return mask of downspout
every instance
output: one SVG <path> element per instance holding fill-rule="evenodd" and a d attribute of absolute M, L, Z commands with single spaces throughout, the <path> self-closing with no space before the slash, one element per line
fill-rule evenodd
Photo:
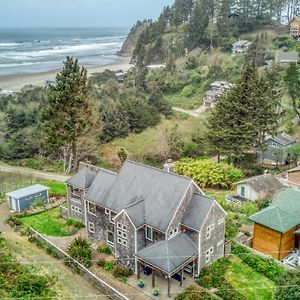
<path fill-rule="evenodd" d="M 280 260 L 281 253 L 282 243 L 282 232 L 280 238 L 280 243 L 278 256 L 278 260 Z"/>

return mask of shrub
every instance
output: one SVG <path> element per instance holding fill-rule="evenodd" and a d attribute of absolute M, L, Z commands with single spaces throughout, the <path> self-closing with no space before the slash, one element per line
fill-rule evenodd
<path fill-rule="evenodd" d="M 215 163 L 208 160 L 187 159 L 183 159 L 176 162 L 175 166 L 176 172 L 182 175 L 187 176 L 193 178 L 196 183 L 203 188 L 208 187 L 227 188 L 231 188 L 232 184 L 242 178 L 243 176 L 242 172 L 238 169 L 231 166 L 225 163 Z"/>
<path fill-rule="evenodd" d="M 188 85 L 184 87 L 181 93 L 181 96 L 187 98 L 193 96 L 195 93 L 195 87 L 191 85 Z"/>
<path fill-rule="evenodd" d="M 106 260 L 106 257 L 103 255 L 99 255 L 97 262 L 97 265 L 101 267 L 105 267 L 104 266 Z"/>
<path fill-rule="evenodd" d="M 77 229 L 81 229 L 81 228 L 85 227 L 84 224 L 83 224 L 80 222 L 73 219 L 68 219 L 66 223 L 67 226 L 71 226 L 77 228 Z"/>
<path fill-rule="evenodd" d="M 243 261 L 245 263 L 252 268 L 257 271 L 257 272 L 262 274 L 268 278 L 276 282 L 280 276 L 284 274 L 286 272 L 285 271 L 274 259 L 268 258 L 263 257 L 256 254 L 251 253 L 249 250 L 239 244 L 233 243 L 232 246 L 232 253 L 240 257 Z"/>
<path fill-rule="evenodd" d="M 49 246 L 46 248 L 46 252 L 50 255 L 55 258 L 60 258 L 60 254 L 59 254 L 58 250 L 51 246 Z"/>
<path fill-rule="evenodd" d="M 240 211 L 242 213 L 246 214 L 247 216 L 248 217 L 252 215 L 258 211 L 258 205 L 256 203 L 252 202 L 246 202 L 244 203 L 243 203 L 241 208 Z"/>
<path fill-rule="evenodd" d="M 86 239 L 80 237 L 75 239 L 67 249 L 67 253 L 73 258 L 84 265 L 84 266 L 89 267 L 91 266 L 92 253 L 92 249 L 89 243 Z"/>
<path fill-rule="evenodd" d="M 215 296 L 209 293 L 200 287 L 193 286 L 189 286 L 183 293 L 176 296 L 175 299 L 176 300 L 216 300 L 219 299 Z"/>
<path fill-rule="evenodd" d="M 100 243 L 98 246 L 97 250 L 99 251 L 97 252 L 103 253 L 109 255 L 112 253 L 110 247 L 105 243 Z"/>
<path fill-rule="evenodd" d="M 109 271 L 112 270 L 114 265 L 113 262 L 109 261 L 105 261 L 104 264 L 104 266 L 103 267 L 105 271 Z"/>
<path fill-rule="evenodd" d="M 31 207 L 32 205 L 32 208 L 37 208 L 45 206 L 46 203 L 45 202 L 42 198 L 38 198 L 32 203 Z"/>
<path fill-rule="evenodd" d="M 113 276 L 117 278 L 124 277 L 128 277 L 133 274 L 132 270 L 128 268 L 121 266 L 116 266 L 113 271 Z"/>
<path fill-rule="evenodd" d="M 289 271 L 285 273 L 278 278 L 277 284 L 277 288 L 274 299 L 277 300 L 289 300 L 300 299 L 300 271 L 298 270 L 292 270 L 294 271 Z"/>

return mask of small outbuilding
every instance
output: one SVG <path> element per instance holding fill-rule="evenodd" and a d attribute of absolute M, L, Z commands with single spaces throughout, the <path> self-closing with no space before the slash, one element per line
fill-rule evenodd
<path fill-rule="evenodd" d="M 270 199 L 280 190 L 284 187 L 282 183 L 276 178 L 270 174 L 265 174 L 241 181 L 237 183 L 237 194 L 241 197 L 253 201 L 265 199 L 267 198 Z"/>
<path fill-rule="evenodd" d="M 14 211 L 16 212 L 20 212 L 31 207 L 34 202 L 38 199 L 42 200 L 46 203 L 48 203 L 49 199 L 49 194 L 48 192 L 49 188 L 45 186 L 39 184 L 35 184 L 35 185 L 24 188 L 14 191 L 7 193 L 9 208 Z"/>

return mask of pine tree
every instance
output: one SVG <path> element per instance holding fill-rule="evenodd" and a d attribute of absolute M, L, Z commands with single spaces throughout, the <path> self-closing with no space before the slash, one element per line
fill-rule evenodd
<path fill-rule="evenodd" d="M 285 80 L 289 95 L 290 95 L 292 102 L 293 108 L 298 117 L 300 118 L 300 73 L 299 68 L 296 63 L 291 63 L 287 70 L 286 71 Z"/>
<path fill-rule="evenodd" d="M 208 128 L 207 139 L 214 153 L 220 155 L 225 155 L 239 159 L 247 150 L 253 146 L 258 146 L 264 139 L 267 134 L 273 134 L 277 128 L 279 116 L 278 113 L 278 100 L 270 98 L 272 87 L 264 77 L 259 76 L 258 72 L 253 63 L 244 67 L 241 77 L 227 94 L 222 97 L 220 101 L 212 112 L 208 124 Z"/>
<path fill-rule="evenodd" d="M 99 130 L 95 113 L 95 109 L 91 103 L 89 95 L 90 91 L 90 86 L 87 77 L 87 72 L 85 68 L 80 68 L 77 59 L 67 57 L 63 69 L 56 77 L 56 84 L 52 86 L 49 91 L 49 98 L 48 103 L 43 112 L 43 127 L 46 137 L 48 147 L 52 154 L 60 152 L 63 158 L 65 167 L 65 171 L 76 171 L 80 160 L 88 157 L 93 149 L 95 141 L 91 136 L 94 132 Z"/>

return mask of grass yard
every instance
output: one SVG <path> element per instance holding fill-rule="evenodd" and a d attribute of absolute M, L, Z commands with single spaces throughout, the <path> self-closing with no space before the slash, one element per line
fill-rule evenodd
<path fill-rule="evenodd" d="M 249 300 L 272 300 L 276 289 L 275 283 L 269 279 L 258 273 L 244 263 L 237 257 L 233 256 L 231 259 L 231 263 L 225 275 L 226 280 L 236 289 L 244 296 Z"/>
<path fill-rule="evenodd" d="M 39 232 L 51 236 L 69 236 L 75 234 L 83 226 L 81 223 L 74 221 L 68 221 L 64 219 L 60 216 L 60 210 L 58 207 L 41 213 L 23 217 L 21 219 L 23 225 L 33 228 Z"/>
<path fill-rule="evenodd" d="M 49 193 L 51 194 L 49 195 L 65 196 L 67 192 L 66 184 L 65 183 L 49 180 L 45 180 L 40 183 L 50 188 Z"/>
<path fill-rule="evenodd" d="M 181 92 L 173 93 L 174 94 L 169 94 L 165 96 L 165 100 L 171 105 L 177 107 L 183 108 L 184 109 L 193 110 L 199 108 L 203 103 L 203 91 L 199 92 L 195 92 L 195 94 L 189 97 L 187 97 L 183 96 Z"/>

